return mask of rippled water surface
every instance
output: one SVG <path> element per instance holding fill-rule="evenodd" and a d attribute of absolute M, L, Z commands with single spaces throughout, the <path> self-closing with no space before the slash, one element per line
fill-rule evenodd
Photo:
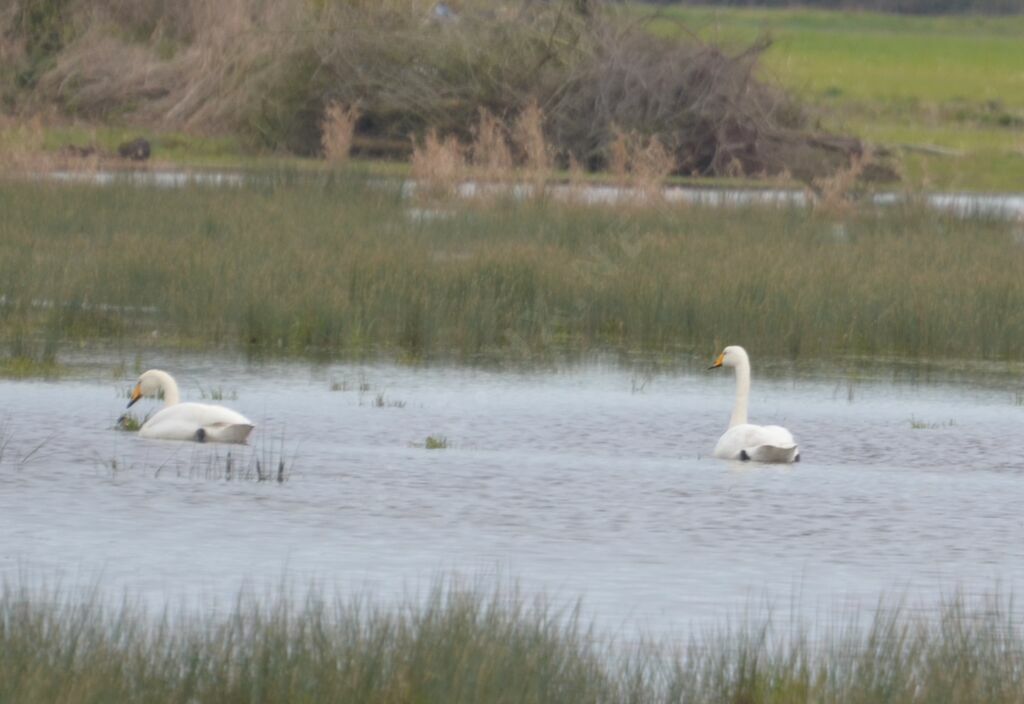
<path fill-rule="evenodd" d="M 98 584 L 164 602 L 185 599 L 228 601 L 245 585 L 316 582 L 334 589 L 395 596 L 428 586 L 439 574 L 497 575 L 559 599 L 582 597 L 586 611 L 607 626 L 659 631 L 721 620 L 756 603 L 820 615 L 894 594 L 928 603 L 961 588 L 970 593 L 1017 590 L 1024 584 L 1024 408 L 1020 383 L 902 377 L 821 372 L 754 378 L 751 421 L 785 423 L 801 443 L 804 462 L 787 468 L 718 461 L 707 456 L 730 415 L 733 378 L 722 371 L 644 375 L 617 367 L 588 366 L 559 371 L 491 371 L 375 365 L 262 365 L 153 356 L 142 363 L 171 370 L 189 401 L 217 392 L 258 424 L 247 448 L 145 440 L 112 427 L 124 408 L 127 380 L 114 381 L 108 366 L 56 381 L 0 381 L 0 577 L 30 576 L 64 584 Z M 273 478 L 284 461 L 284 483 L 255 481 L 255 462 Z M 424 448 L 428 435 L 448 439 L 445 449 Z M 232 476 L 224 478 L 230 450 Z"/>

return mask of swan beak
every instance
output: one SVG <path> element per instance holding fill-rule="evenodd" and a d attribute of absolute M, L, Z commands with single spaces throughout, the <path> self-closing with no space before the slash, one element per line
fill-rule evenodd
<path fill-rule="evenodd" d="M 720 354 L 716 360 L 708 369 L 714 369 L 722 366 L 724 358 L 724 353 Z"/>
<path fill-rule="evenodd" d="M 140 385 L 137 384 L 132 391 L 130 398 L 130 400 L 127 405 L 127 408 L 129 408 L 139 400 L 142 396 Z"/>

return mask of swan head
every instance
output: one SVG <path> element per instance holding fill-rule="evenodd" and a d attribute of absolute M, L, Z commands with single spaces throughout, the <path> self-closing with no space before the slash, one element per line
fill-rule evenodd
<path fill-rule="evenodd" d="M 135 386 L 133 387 L 127 407 L 129 408 L 143 397 L 159 397 L 164 390 L 165 383 L 164 382 L 165 373 L 155 370 L 149 370 L 140 375 Z"/>
<path fill-rule="evenodd" d="M 740 346 L 727 346 L 716 359 L 709 369 L 714 369 L 720 367 L 735 367 L 740 366 L 745 362 L 749 365 L 749 358 L 744 348 Z"/>

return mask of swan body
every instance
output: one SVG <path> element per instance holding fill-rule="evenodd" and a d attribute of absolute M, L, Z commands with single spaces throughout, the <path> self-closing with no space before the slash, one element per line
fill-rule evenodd
<path fill-rule="evenodd" d="M 729 346 L 720 354 L 711 369 L 725 366 L 735 368 L 737 387 L 736 400 L 728 428 L 716 444 L 713 454 L 716 458 L 781 463 L 799 462 L 800 457 L 798 445 L 789 430 L 780 426 L 758 426 L 747 422 L 750 386 L 750 362 L 746 352 L 741 346 Z"/>
<path fill-rule="evenodd" d="M 132 392 L 128 408 L 144 396 L 156 396 L 163 392 L 165 403 L 163 408 L 147 420 L 139 430 L 139 436 L 147 438 L 206 442 L 245 443 L 255 424 L 238 412 L 222 406 L 189 402 L 181 403 L 178 387 L 172 376 L 160 370 L 149 370 L 142 374 Z"/>

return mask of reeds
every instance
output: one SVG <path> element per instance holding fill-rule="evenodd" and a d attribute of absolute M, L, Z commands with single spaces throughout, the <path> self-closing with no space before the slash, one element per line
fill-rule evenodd
<path fill-rule="evenodd" d="M 493 702 L 781 702 L 1000 703 L 1020 701 L 1024 694 L 1024 644 L 1011 603 L 996 598 L 971 606 L 956 597 L 925 613 L 880 607 L 861 622 L 855 613 L 849 621 L 809 630 L 800 624 L 782 625 L 756 615 L 683 643 L 647 639 L 642 645 L 618 644 L 582 622 L 579 608 L 557 609 L 542 599 L 527 599 L 514 589 L 483 590 L 454 581 L 437 585 L 425 595 L 390 604 L 355 597 L 331 600 L 315 590 L 300 598 L 285 589 L 263 601 L 243 593 L 230 613 L 148 613 L 128 600 L 112 604 L 99 593 L 56 592 L 5 583 L 0 592 L 0 700 L 21 702 L 99 701 L 138 702 L 194 701 L 311 702 L 315 701 L 488 703 Z"/>
<path fill-rule="evenodd" d="M 726 342 L 746 345 L 760 355 L 821 358 L 849 354 L 1021 360 L 1024 354 L 1024 251 L 1009 221 L 954 216 L 911 205 L 864 209 L 841 220 L 827 213 L 788 207 L 587 208 L 548 200 L 451 201 L 441 218 L 410 218 L 400 186 L 368 180 L 351 171 L 323 175 L 265 174 L 240 187 L 166 189 L 127 185 L 98 186 L 0 182 L 0 352 L 52 359 L 62 345 L 91 341 L 241 350 L 262 354 L 325 356 L 383 354 L 407 359 L 524 360 L 601 351 L 703 357 Z"/>
<path fill-rule="evenodd" d="M 331 164 L 335 166 L 345 163 L 350 156 L 355 130 L 359 117 L 359 110 L 357 106 L 346 107 L 337 103 L 333 103 L 327 106 L 321 125 L 322 136 L 321 141 L 324 157 Z"/>

